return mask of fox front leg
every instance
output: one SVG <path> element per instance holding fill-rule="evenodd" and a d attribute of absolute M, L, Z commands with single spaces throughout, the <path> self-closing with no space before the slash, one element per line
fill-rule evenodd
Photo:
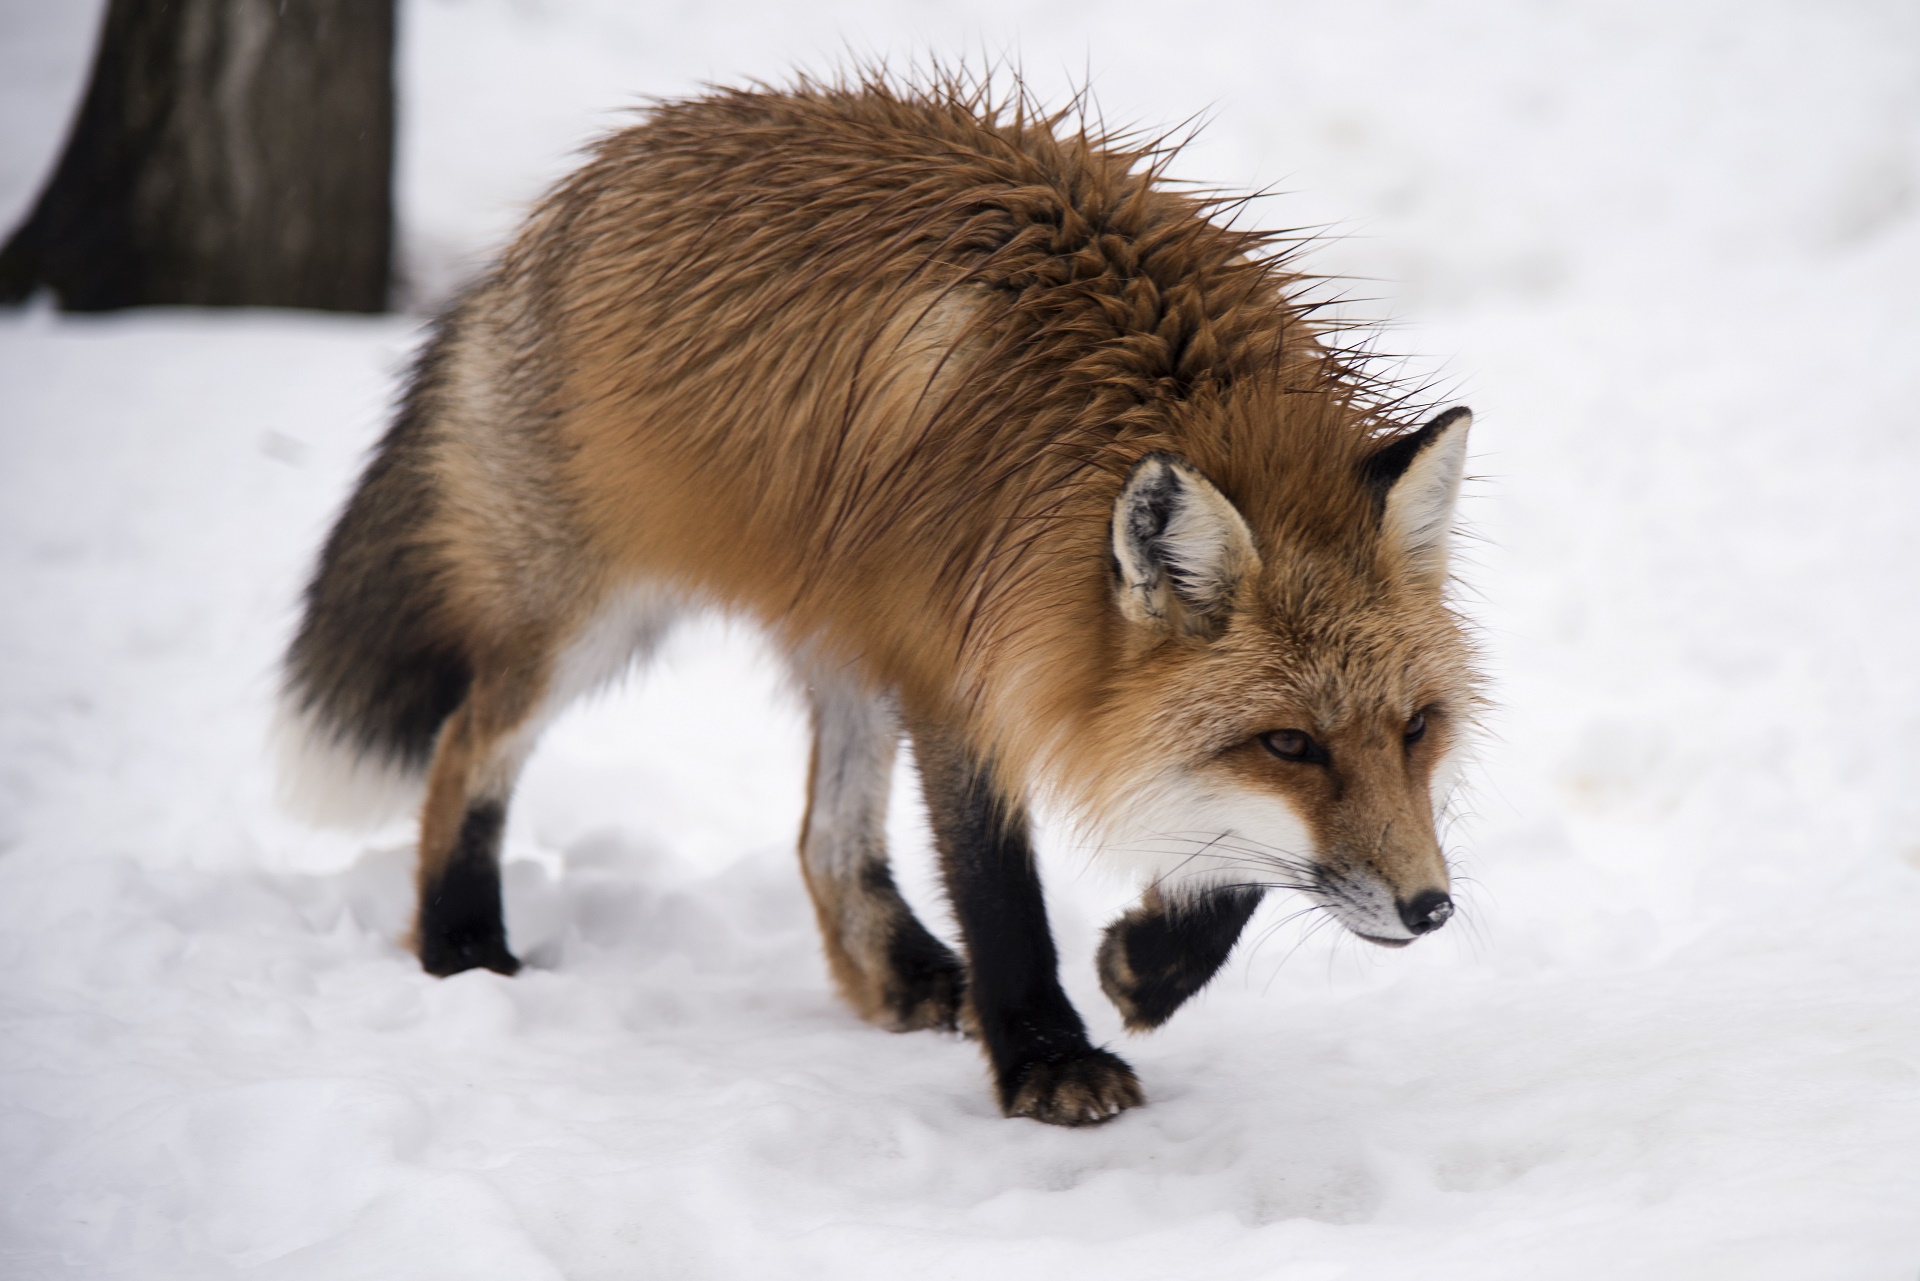
<path fill-rule="evenodd" d="M 968 964 L 965 1020 L 981 1040 L 991 1066 L 1002 1112 L 1067 1126 L 1097 1124 L 1145 1101 L 1136 1075 L 1122 1059 L 1090 1044 L 1082 1021 L 1058 982 L 1057 961 L 1023 808 L 1004 794 L 958 736 L 937 728 L 914 726 L 913 735 L 929 813 L 951 901 L 965 940 Z"/>
<path fill-rule="evenodd" d="M 1151 888 L 1137 905 L 1107 927 L 1096 963 L 1103 989 L 1120 1011 L 1129 1030 L 1137 1033 L 1157 1028 L 1219 972 L 1264 893 L 1260 888 L 1228 887 L 1175 897 Z"/>

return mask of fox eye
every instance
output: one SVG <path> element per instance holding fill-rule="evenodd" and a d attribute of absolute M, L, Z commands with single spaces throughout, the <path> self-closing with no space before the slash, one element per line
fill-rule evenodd
<path fill-rule="evenodd" d="M 1270 753 L 1283 760 L 1308 763 L 1325 764 L 1329 758 L 1326 751 L 1306 732 L 1294 728 L 1262 733 L 1258 739 Z"/>
<path fill-rule="evenodd" d="M 1407 722 L 1403 735 L 1403 742 L 1410 747 L 1419 741 L 1425 734 L 1427 727 L 1427 719 L 1424 713 L 1417 713 Z"/>

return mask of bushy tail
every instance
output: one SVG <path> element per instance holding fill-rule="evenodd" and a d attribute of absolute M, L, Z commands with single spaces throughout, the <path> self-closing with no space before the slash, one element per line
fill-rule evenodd
<path fill-rule="evenodd" d="M 325 544 L 317 570 L 306 592 L 303 619 L 286 657 L 276 733 L 283 799 L 292 810 L 318 822 L 371 826 L 400 815 L 417 801 L 440 727 L 467 695 L 472 665 L 446 607 L 445 556 L 431 534 L 438 498 L 429 446 L 446 334 L 431 340 L 416 367 L 405 403 Z"/>

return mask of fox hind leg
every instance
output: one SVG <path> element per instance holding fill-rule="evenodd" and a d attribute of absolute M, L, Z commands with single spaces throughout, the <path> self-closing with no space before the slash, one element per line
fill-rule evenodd
<path fill-rule="evenodd" d="M 495 682 L 479 681 L 442 729 L 433 758 L 422 815 L 417 876 L 418 906 L 414 941 L 424 970 L 441 977 L 480 967 L 511 976 L 521 965 L 507 945 L 501 895 L 499 856 L 508 800 L 526 746 L 515 732 L 525 717 L 524 700 Z"/>
<path fill-rule="evenodd" d="M 863 1018 L 896 1031 L 955 1027 L 965 984 L 964 969 L 954 954 L 919 921 L 897 889 L 889 868 L 884 826 L 901 725 L 890 700 L 833 673 L 815 673 L 808 690 L 814 737 L 807 807 L 800 844 L 801 866 L 816 912 L 830 969 L 840 990 Z"/>
<path fill-rule="evenodd" d="M 415 940 L 424 969 L 442 976 L 477 967 L 511 975 L 521 964 L 507 946 L 500 887 L 499 856 L 508 804 L 521 767 L 543 727 L 564 707 L 651 655 L 678 615 L 680 604 L 668 594 L 641 583 L 605 596 L 586 620 L 570 630 L 558 646 L 547 640 L 558 628 L 542 623 L 527 623 L 514 653 L 477 664 L 471 688 L 436 740 L 422 816 L 418 868 L 418 911 Z"/>

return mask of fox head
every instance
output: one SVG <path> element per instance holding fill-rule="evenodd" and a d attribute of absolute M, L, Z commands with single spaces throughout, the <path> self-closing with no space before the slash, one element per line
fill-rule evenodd
<path fill-rule="evenodd" d="M 1098 836 L 1103 847 L 1140 865 L 1164 893 L 1227 885 L 1287 886 L 1305 893 L 1353 932 L 1376 944 L 1398 947 L 1443 925 L 1453 913 L 1448 868 L 1435 833 L 1436 811 L 1450 789 L 1475 699 L 1467 642 L 1444 597 L 1449 540 L 1471 415 L 1456 407 L 1419 428 L 1340 460 L 1341 475 L 1312 482 L 1340 492 L 1314 512 L 1286 512 L 1287 486 L 1271 486 L 1253 520 L 1184 458 L 1156 452 L 1135 463 L 1112 508 L 1111 546 L 1118 675 L 1101 729 L 1111 778 L 1124 778 L 1124 795 L 1110 795 Z"/>

